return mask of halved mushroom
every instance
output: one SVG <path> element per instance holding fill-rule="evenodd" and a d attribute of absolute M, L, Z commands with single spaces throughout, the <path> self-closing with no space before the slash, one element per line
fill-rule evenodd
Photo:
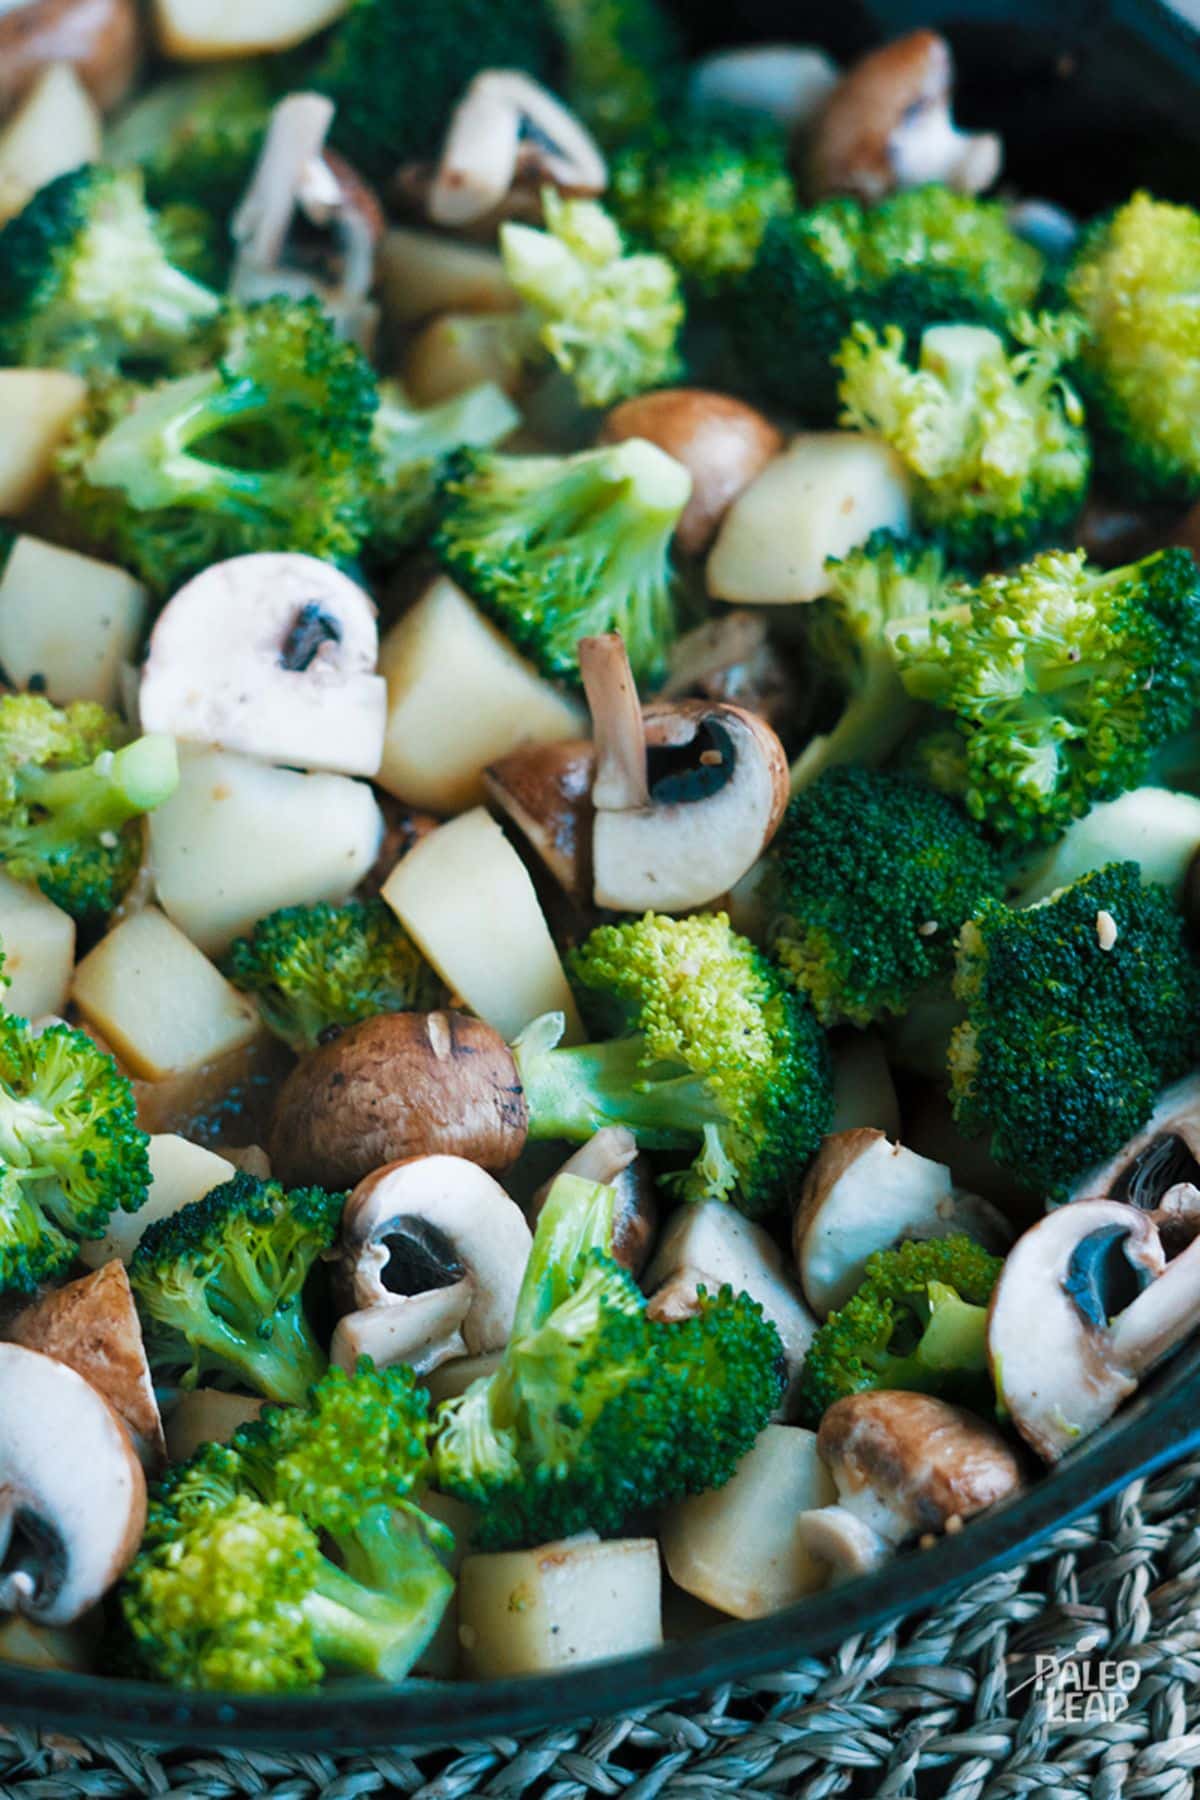
<path fill-rule="evenodd" d="M 482 776 L 489 800 L 515 824 L 568 895 L 582 904 L 591 898 L 591 840 L 593 816 L 591 792 L 595 769 L 594 746 L 588 741 L 573 741 L 524 745 L 488 767 Z"/>
<path fill-rule="evenodd" d="M 954 1187 L 950 1169 L 889 1140 L 881 1130 L 855 1129 L 828 1135 L 806 1177 L 793 1223 L 793 1249 L 805 1297 L 819 1319 L 844 1304 L 861 1281 L 869 1255 L 906 1240 L 945 1237 L 961 1231 L 992 1249 L 1002 1250 L 1013 1236 L 1001 1212 L 986 1201 Z"/>
<path fill-rule="evenodd" d="M 371 1173 L 350 1195 L 343 1216 L 335 1270 L 335 1290 L 350 1313 L 335 1329 L 332 1358 L 351 1368 L 372 1330 L 368 1314 L 386 1315 L 374 1320 L 377 1363 L 405 1361 L 422 1374 L 451 1359 L 501 1349 L 508 1342 L 517 1296 L 533 1238 L 522 1212 L 492 1177 L 474 1164 L 452 1155 L 425 1155 L 397 1162 Z"/>
<path fill-rule="evenodd" d="M 640 709 L 623 642 L 615 633 L 580 641 L 580 666 L 593 723 L 596 760 L 593 787 L 592 857 L 595 904 L 620 911 L 683 911 L 706 905 L 729 891 L 756 861 L 779 827 L 788 798 L 787 760 L 778 737 L 765 721 L 735 706 L 697 701 Z"/>
<path fill-rule="evenodd" d="M 612 1252 L 614 1259 L 636 1276 L 640 1274 L 648 1260 L 657 1235 L 658 1209 L 653 1179 L 644 1156 L 640 1156 L 634 1134 L 622 1127 L 603 1127 L 569 1156 L 553 1176 L 536 1190 L 528 1212 L 531 1224 L 535 1225 L 550 1189 L 559 1175 L 568 1174 L 614 1187 L 617 1197 Z"/>
<path fill-rule="evenodd" d="M 0 1615 L 13 1611 L 50 1626 L 69 1624 L 97 1602 L 123 1571 L 137 1551 L 145 1521 L 146 1480 L 126 1429 L 104 1398 L 73 1369 L 35 1350 L 0 1342 Z"/>
<path fill-rule="evenodd" d="M 1046 1461 L 1053 1462 L 1105 1422 L 1136 1389 L 1142 1377 L 1200 1325 L 1200 1236 L 1169 1263 L 1159 1231 L 1150 1214 L 1116 1200 L 1086 1199 L 1055 1210 L 1024 1233 L 1008 1255 L 990 1306 L 987 1348 L 998 1395 L 1018 1431 Z"/>
<path fill-rule="evenodd" d="M 140 10 L 135 0 L 31 0 L 27 3 L 0 7 L 0 117 L 16 107 L 48 66 L 71 64 L 101 110 L 108 112 L 126 96 L 136 76 L 142 49 Z"/>
<path fill-rule="evenodd" d="M 742 608 L 731 608 L 678 638 L 670 652 L 668 677 L 659 691 L 659 700 L 699 697 L 741 706 L 777 729 L 796 716 L 800 703 L 798 684 L 791 668 L 770 640 L 764 615 Z"/>
<path fill-rule="evenodd" d="M 883 45 L 852 66 L 831 93 L 813 127 L 811 140 L 799 139 L 798 148 L 814 198 L 846 192 L 872 202 L 893 191 L 938 182 L 966 193 L 979 193 L 996 179 L 1002 163 L 1002 142 L 996 134 L 966 133 L 957 128 L 952 117 L 953 65 L 949 44 L 938 33 L 924 28 Z"/>
<path fill-rule="evenodd" d="M 429 219 L 440 225 L 459 228 L 496 214 L 516 187 L 522 185 L 535 195 L 546 182 L 574 196 L 598 196 L 607 186 L 607 167 L 597 144 L 580 122 L 557 98 L 528 75 L 517 69 L 491 69 L 474 76 L 453 113 L 437 167 L 425 199 Z"/>
<path fill-rule="evenodd" d="M 1168 1259 L 1200 1233 L 1200 1075 L 1191 1075 L 1165 1090 L 1145 1126 L 1112 1159 L 1088 1172 L 1069 1193 L 1068 1200 L 1108 1199 L 1125 1203 L 1147 1214 L 1160 1233 Z"/>
<path fill-rule="evenodd" d="M 817 1449 L 829 1468 L 838 1492 L 838 1503 L 799 1514 L 796 1535 L 802 1548 L 830 1565 L 832 1580 L 842 1580 L 882 1565 L 907 1541 L 955 1531 L 969 1518 L 1017 1492 L 1022 1485 L 1020 1464 L 1010 1445 L 995 1427 L 966 1411 L 923 1393 L 876 1390 L 846 1396 L 826 1410 L 817 1434 Z"/>
<path fill-rule="evenodd" d="M 386 682 L 377 674 L 378 636 L 375 606 L 363 590 L 331 564 L 300 553 L 261 553 L 232 558 L 209 567 L 179 590 L 163 609 L 152 632 L 138 696 L 143 731 L 165 731 L 183 740 L 248 754 L 268 762 L 302 769 L 358 775 L 376 774 L 382 760 L 387 708 Z"/>

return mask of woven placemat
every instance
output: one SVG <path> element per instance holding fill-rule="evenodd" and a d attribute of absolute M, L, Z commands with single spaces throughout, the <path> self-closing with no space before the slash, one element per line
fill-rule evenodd
<path fill-rule="evenodd" d="M 1059 1530 L 1028 1562 L 980 1581 L 933 1614 L 850 1640 L 829 1660 L 809 1660 L 751 1686 L 725 1685 L 686 1702 L 513 1738 L 465 1741 L 447 1750 L 293 1755 L 148 1747 L 0 1727 L 0 1800 L 95 1800 L 136 1795 L 188 1800 L 355 1800 L 374 1795 L 419 1800 L 749 1800 L 817 1800 L 839 1795 L 887 1800 L 931 1796 L 986 1800 L 1193 1800 L 1200 1770 L 1200 1460 L 1199 1456 L 1148 1482 L 1135 1483 L 1099 1514 Z"/>

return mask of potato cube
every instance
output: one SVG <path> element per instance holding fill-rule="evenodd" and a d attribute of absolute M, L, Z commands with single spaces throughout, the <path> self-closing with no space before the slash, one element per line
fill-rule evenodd
<path fill-rule="evenodd" d="M 407 346 L 402 372 L 404 385 L 412 401 L 419 407 L 430 407 L 448 400 L 482 382 L 493 382 L 512 398 L 522 386 L 522 367 L 513 347 L 513 314 L 446 313 L 430 321 Z"/>
<path fill-rule="evenodd" d="M 582 1028 L 559 956 L 524 864 L 495 821 L 481 806 L 442 826 L 419 841 L 396 866 L 381 893 L 453 994 L 509 1041 L 541 1013 L 562 1012 L 567 1020 L 566 1041 L 580 1042 Z"/>
<path fill-rule="evenodd" d="M 231 1162 L 204 1147 L 172 1134 L 150 1135 L 148 1149 L 150 1184 L 147 1199 L 136 1212 L 114 1211 L 103 1239 L 85 1241 L 80 1247 L 81 1259 L 94 1269 L 117 1257 L 127 1265 L 149 1224 L 175 1213 L 233 1177 L 237 1171 Z"/>
<path fill-rule="evenodd" d="M 79 376 L 64 370 L 0 368 L 0 517 L 15 517 L 28 510 L 51 477 L 54 453 L 86 400 L 86 385 Z"/>
<path fill-rule="evenodd" d="M 836 1502 L 834 1480 L 817 1452 L 815 1433 L 797 1426 L 767 1424 L 729 1482 L 717 1490 L 689 1497 L 665 1510 L 659 1534 L 668 1571 L 677 1585 L 721 1611 L 743 1619 L 763 1617 L 823 1587 L 829 1568 L 802 1549 L 796 1541 L 795 1522 L 798 1513 Z"/>
<path fill-rule="evenodd" d="M 201 1388 L 183 1394 L 165 1419 L 166 1444 L 171 1463 L 186 1462 L 204 1443 L 227 1443 L 241 1425 L 257 1418 L 266 1402 L 259 1398 L 207 1388 Z"/>
<path fill-rule="evenodd" d="M 659 1548 L 653 1539 L 599 1541 L 590 1535 L 525 1551 L 469 1555 L 463 1563 L 459 1584 L 460 1632 L 465 1674 L 485 1678 L 550 1671 L 650 1649 L 662 1643 Z"/>
<path fill-rule="evenodd" d="M 148 610 L 148 591 L 122 568 L 29 536 L 18 536 L 0 572 L 0 664 L 14 683 L 25 688 L 35 676 L 56 704 L 87 699 L 116 708 L 122 667 L 136 658 Z"/>
<path fill-rule="evenodd" d="M 383 639 L 379 665 L 388 687 L 388 720 L 378 783 L 406 804 L 445 813 L 459 812 L 484 798 L 482 773 L 488 764 L 524 743 L 549 742 L 587 735 L 583 710 L 541 677 L 447 576 L 439 576 Z"/>
<path fill-rule="evenodd" d="M 448 312 L 511 312 L 520 302 L 507 277 L 500 257 L 494 249 L 424 230 L 399 227 L 388 230 L 378 249 L 376 266 L 385 316 L 392 325 L 410 326 L 433 314 Z"/>
<path fill-rule="evenodd" d="M 348 8 L 349 0 L 253 0 L 249 5 L 243 0 L 154 0 L 154 22 L 159 44 L 165 55 L 186 61 L 244 57 L 260 52 L 276 52 L 299 44 L 338 19 Z"/>
<path fill-rule="evenodd" d="M 154 1081 L 205 1064 L 252 1040 L 262 1028 L 255 1004 L 233 987 L 199 949 L 162 913 L 150 907 L 125 919 L 102 939 L 77 967 L 71 994 L 83 1015 L 106 1039 L 133 1074 Z"/>
<path fill-rule="evenodd" d="M 30 1019 L 63 1012 L 71 982 L 75 953 L 75 924 L 72 918 L 49 900 L 39 889 L 19 883 L 0 872 L 0 943 L 5 957 L 4 970 L 11 984 L 3 993 L 4 1009 Z"/>
<path fill-rule="evenodd" d="M 372 867 L 382 836 L 384 821 L 368 784 L 328 773 L 305 774 L 268 765 L 232 752 L 201 750 L 182 754 L 180 787 L 150 818 L 149 835 L 159 900 L 165 912 L 208 955 L 217 956 L 265 915 L 284 905 L 344 900 Z"/>
<path fill-rule="evenodd" d="M 473 1508 L 454 1498 L 429 1488 L 417 1497 L 418 1503 L 424 1513 L 450 1529 L 454 1539 L 453 1550 L 444 1558 L 447 1567 L 456 1580 L 456 1585 L 436 1632 L 414 1665 L 414 1672 L 442 1679 L 452 1679 L 458 1674 L 461 1656 L 457 1578 L 470 1547 L 474 1516 Z"/>
<path fill-rule="evenodd" d="M 103 124 L 97 105 L 73 66 L 69 62 L 49 63 L 0 133 L 0 222 L 19 212 L 38 189 L 58 176 L 81 165 L 98 161 L 101 151 Z"/>

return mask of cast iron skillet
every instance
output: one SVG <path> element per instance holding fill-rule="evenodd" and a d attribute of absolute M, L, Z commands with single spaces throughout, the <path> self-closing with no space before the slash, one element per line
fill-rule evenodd
<path fill-rule="evenodd" d="M 1062 1525 L 1091 1511 L 1126 1485 L 1200 1449 L 1200 1341 L 1173 1358 L 1110 1423 L 1022 1494 L 926 1552 L 908 1552 L 879 1571 L 759 1621 L 718 1626 L 646 1654 L 590 1665 L 569 1673 L 487 1682 L 437 1683 L 413 1679 L 394 1689 L 347 1681 L 312 1694 L 277 1697 L 196 1696 L 141 1682 L 0 1667 L 0 1720 L 111 1737 L 291 1750 L 448 1743 L 614 1713 L 791 1665 L 902 1615 L 935 1607 L 964 1584 L 1021 1559 Z M 954 42 L 962 73 L 960 114 L 969 122 L 1003 129 L 1015 178 L 1024 191 L 1046 193 L 1081 208 L 1100 207 L 1144 180 L 1162 193 L 1194 200 L 1200 191 L 1200 35 L 1160 0 L 840 0 L 830 8 L 810 2 L 803 8 L 803 32 L 847 57 L 882 35 L 928 23 L 945 27 Z M 739 0 L 736 39 L 794 38 L 800 29 L 795 0 Z M 677 9 L 698 45 L 728 37 L 734 12 L 680 0 Z"/>

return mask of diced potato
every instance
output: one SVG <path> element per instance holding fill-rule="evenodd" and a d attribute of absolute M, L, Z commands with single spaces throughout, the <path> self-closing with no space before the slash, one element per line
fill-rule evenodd
<path fill-rule="evenodd" d="M 283 50 L 304 41 L 336 20 L 346 11 L 351 0 L 252 0 L 248 5 L 245 0 L 154 0 L 154 25 L 159 44 L 165 55 L 186 61 L 245 57 L 257 53 Z"/>
<path fill-rule="evenodd" d="M 541 1013 L 561 1011 L 567 1019 L 566 1041 L 578 1042 L 583 1033 L 567 979 L 526 867 L 496 822 L 481 806 L 442 826 L 419 841 L 394 869 L 381 893 L 453 994 L 509 1041 Z"/>
<path fill-rule="evenodd" d="M 502 1351 L 492 1351 L 473 1356 L 460 1356 L 443 1363 L 422 1376 L 422 1383 L 429 1393 L 431 1406 L 435 1407 L 444 1401 L 461 1395 L 475 1380 L 485 1378 L 493 1373 L 501 1361 Z"/>
<path fill-rule="evenodd" d="M 187 1461 L 204 1443 L 227 1443 L 239 1426 L 258 1417 L 264 1404 L 264 1400 L 255 1397 L 202 1388 L 183 1394 L 165 1419 L 165 1430 L 168 1454 L 172 1463 Z"/>
<path fill-rule="evenodd" d="M 495 250 L 429 231 L 398 226 L 389 230 L 377 250 L 376 269 L 385 316 L 394 325 L 408 327 L 436 313 L 512 312 L 519 306 L 518 296 L 508 280 L 500 257 Z"/>
<path fill-rule="evenodd" d="M 101 1032 L 127 1067 L 137 1076 L 154 1080 L 202 1065 L 252 1040 L 262 1029 L 256 1005 L 234 988 L 173 922 L 153 907 L 131 915 L 107 934 L 77 967 L 71 994 L 84 1017 Z"/>
<path fill-rule="evenodd" d="M 727 512 L 706 566 L 709 594 L 725 600 L 765 604 L 810 601 L 829 591 L 825 562 L 863 543 L 878 527 L 906 531 L 910 516 L 907 477 L 898 456 L 881 440 L 848 431 L 801 434 L 745 489 Z"/>
<path fill-rule="evenodd" d="M 370 870 L 383 834 L 383 819 L 369 785 L 332 773 L 305 774 L 274 767 L 231 752 L 203 750 L 182 754 L 180 784 L 174 795 L 150 817 L 149 837 L 159 899 L 166 913 L 206 954 L 216 956 L 264 915 L 284 905 L 344 900 Z"/>
<path fill-rule="evenodd" d="M 68 1671 L 74 1673 L 87 1673 L 94 1665 L 97 1635 L 94 1620 L 87 1617 L 69 1626 L 57 1627 L 41 1625 L 18 1614 L 0 1617 L 0 1662 L 32 1669 Z"/>
<path fill-rule="evenodd" d="M 452 1679 L 458 1674 L 461 1657 L 457 1579 L 470 1548 L 474 1514 L 470 1506 L 430 1488 L 417 1497 L 421 1509 L 431 1517 L 449 1528 L 454 1538 L 454 1547 L 445 1564 L 456 1579 L 456 1586 L 434 1636 L 414 1665 L 414 1672 L 442 1679 Z"/>
<path fill-rule="evenodd" d="M 0 133 L 0 223 L 21 210 L 32 195 L 50 180 L 83 164 L 95 162 L 100 157 L 103 125 L 97 105 L 70 63 L 49 64 Z"/>
<path fill-rule="evenodd" d="M 0 871 L 0 942 L 4 955 L 4 972 L 11 984 L 3 993 L 3 1006 L 9 1011 L 31 1019 L 64 1012 L 71 981 L 75 952 L 75 924 L 72 918 L 49 900 L 39 889 L 16 882 Z"/>
<path fill-rule="evenodd" d="M 517 394 L 522 384 L 522 367 L 513 345 L 513 314 L 445 313 L 425 326 L 407 348 L 402 373 L 405 389 L 416 406 L 425 407 L 441 403 L 485 381 L 492 381 L 511 397 Z"/>
<path fill-rule="evenodd" d="M 892 1141 L 899 1141 L 901 1134 L 901 1117 L 895 1086 L 882 1039 L 873 1031 L 854 1031 L 839 1038 L 833 1051 L 834 1116 L 829 1127 L 830 1133 L 865 1128 L 881 1130 Z"/>
<path fill-rule="evenodd" d="M 582 708 L 546 682 L 447 576 L 439 576 L 382 641 L 379 666 L 388 686 L 388 719 L 379 784 L 409 805 L 447 813 L 459 812 L 483 799 L 482 770 L 522 743 L 557 741 L 588 733 Z"/>
<path fill-rule="evenodd" d="M 23 688 L 38 676 L 46 693 L 59 705 L 80 699 L 117 707 L 122 667 L 136 658 L 150 602 L 146 589 L 122 568 L 26 535 L 18 536 L 0 572 L 0 663 L 12 681 Z"/>
<path fill-rule="evenodd" d="M 173 1134 L 150 1135 L 148 1151 L 151 1178 L 147 1199 L 134 1214 L 117 1210 L 111 1215 L 104 1238 L 81 1243 L 80 1256 L 90 1267 L 98 1268 L 116 1257 L 127 1265 L 148 1226 L 159 1219 L 170 1216 L 235 1176 L 235 1165 L 208 1149 Z"/>
<path fill-rule="evenodd" d="M 652 1539 L 598 1541 L 591 1535 L 524 1551 L 469 1555 L 464 1561 L 459 1581 L 460 1634 L 466 1675 L 489 1678 L 555 1670 L 654 1648 L 661 1643 L 661 1575 L 657 1543 Z"/>
<path fill-rule="evenodd" d="M 767 1425 L 728 1483 L 717 1490 L 687 1498 L 667 1509 L 660 1522 L 661 1545 L 668 1570 L 675 1584 L 727 1614 L 746 1619 L 765 1616 L 824 1586 L 829 1569 L 798 1546 L 794 1524 L 798 1513 L 836 1502 L 834 1480 L 817 1452 L 815 1433 L 795 1426 Z"/>
<path fill-rule="evenodd" d="M 17 517 L 33 505 L 51 477 L 54 453 L 86 400 L 86 385 L 80 377 L 66 370 L 0 368 L 0 517 Z"/>

